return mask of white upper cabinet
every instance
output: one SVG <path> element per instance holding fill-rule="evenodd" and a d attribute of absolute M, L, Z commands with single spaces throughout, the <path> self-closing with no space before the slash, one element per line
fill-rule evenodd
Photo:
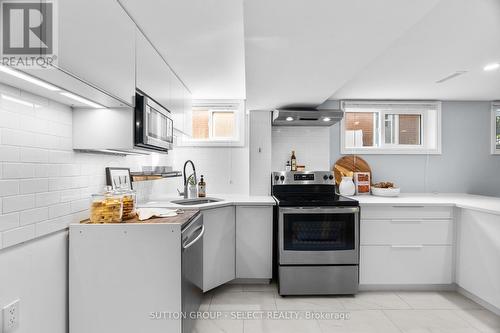
<path fill-rule="evenodd" d="M 136 56 L 136 87 L 152 98 L 170 111 L 172 107 L 172 87 L 174 75 L 166 63 L 156 50 L 141 32 L 137 28 L 136 33 L 136 43 L 137 47 Z"/>
<path fill-rule="evenodd" d="M 192 136 L 192 96 L 191 92 L 186 89 L 184 89 L 184 98 L 183 102 L 184 109 L 183 116 L 184 120 L 182 132 L 186 135 L 190 137 Z"/>
<path fill-rule="evenodd" d="M 191 94 L 165 61 L 141 31 L 136 30 L 136 42 L 137 46 L 136 57 L 136 86 L 171 112 L 175 129 L 189 136 L 191 135 Z"/>
<path fill-rule="evenodd" d="M 191 122 L 192 116 L 192 107 L 191 94 L 181 81 L 175 76 L 174 77 L 172 87 L 172 91 L 171 112 L 173 113 L 174 121 L 174 128 L 179 131 L 186 135 L 191 136 L 192 130 L 192 126 Z"/>
<path fill-rule="evenodd" d="M 130 18 L 116 0 L 65 0 L 58 2 L 59 10 L 59 38 L 58 67 L 81 79 L 132 106 L 135 92 L 135 25 Z"/>

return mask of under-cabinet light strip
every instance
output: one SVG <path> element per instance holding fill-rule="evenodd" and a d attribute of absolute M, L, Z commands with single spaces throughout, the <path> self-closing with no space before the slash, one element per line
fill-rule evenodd
<path fill-rule="evenodd" d="M 39 108 L 37 107 L 41 107 L 40 105 L 30 102 L 19 99 L 8 95 L 2 94 L 1 93 L 1 98 L 6 100 L 14 102 L 25 106 Z"/>
<path fill-rule="evenodd" d="M 51 84 L 45 82 L 39 79 L 33 77 L 27 74 L 25 74 L 17 70 L 15 70 L 7 66 L 1 65 L 0 66 L 0 71 L 2 72 L 18 78 L 39 86 L 49 90 L 52 91 L 60 91 L 61 89 Z"/>
<path fill-rule="evenodd" d="M 105 107 L 99 104 L 93 102 L 87 99 L 77 95 L 73 94 L 69 92 L 60 92 L 61 95 L 65 96 L 81 103 L 85 104 L 94 108 L 105 108 Z"/>

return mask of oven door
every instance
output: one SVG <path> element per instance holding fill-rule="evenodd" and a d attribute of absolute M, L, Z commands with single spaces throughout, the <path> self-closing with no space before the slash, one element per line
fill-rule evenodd
<path fill-rule="evenodd" d="M 290 208 L 279 208 L 278 232 L 279 236 L 279 265 L 354 265 L 359 263 L 359 207 L 298 207 Z"/>

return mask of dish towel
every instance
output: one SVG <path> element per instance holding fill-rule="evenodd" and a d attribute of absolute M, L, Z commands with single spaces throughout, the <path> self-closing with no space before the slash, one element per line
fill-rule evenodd
<path fill-rule="evenodd" d="M 172 217 L 177 216 L 177 210 L 175 209 L 159 208 L 138 208 L 137 210 L 137 214 L 140 221 L 148 220 L 149 219 L 153 217 Z"/>

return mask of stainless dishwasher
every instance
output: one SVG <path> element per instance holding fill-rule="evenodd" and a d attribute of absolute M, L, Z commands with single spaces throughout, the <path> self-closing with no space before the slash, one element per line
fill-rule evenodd
<path fill-rule="evenodd" d="M 202 215 L 201 213 L 184 228 L 181 233 L 182 259 L 182 309 L 184 316 L 182 322 L 182 333 L 191 333 L 193 330 L 195 319 L 193 319 L 193 313 L 198 311 L 203 295 L 203 242 L 204 228 Z"/>

